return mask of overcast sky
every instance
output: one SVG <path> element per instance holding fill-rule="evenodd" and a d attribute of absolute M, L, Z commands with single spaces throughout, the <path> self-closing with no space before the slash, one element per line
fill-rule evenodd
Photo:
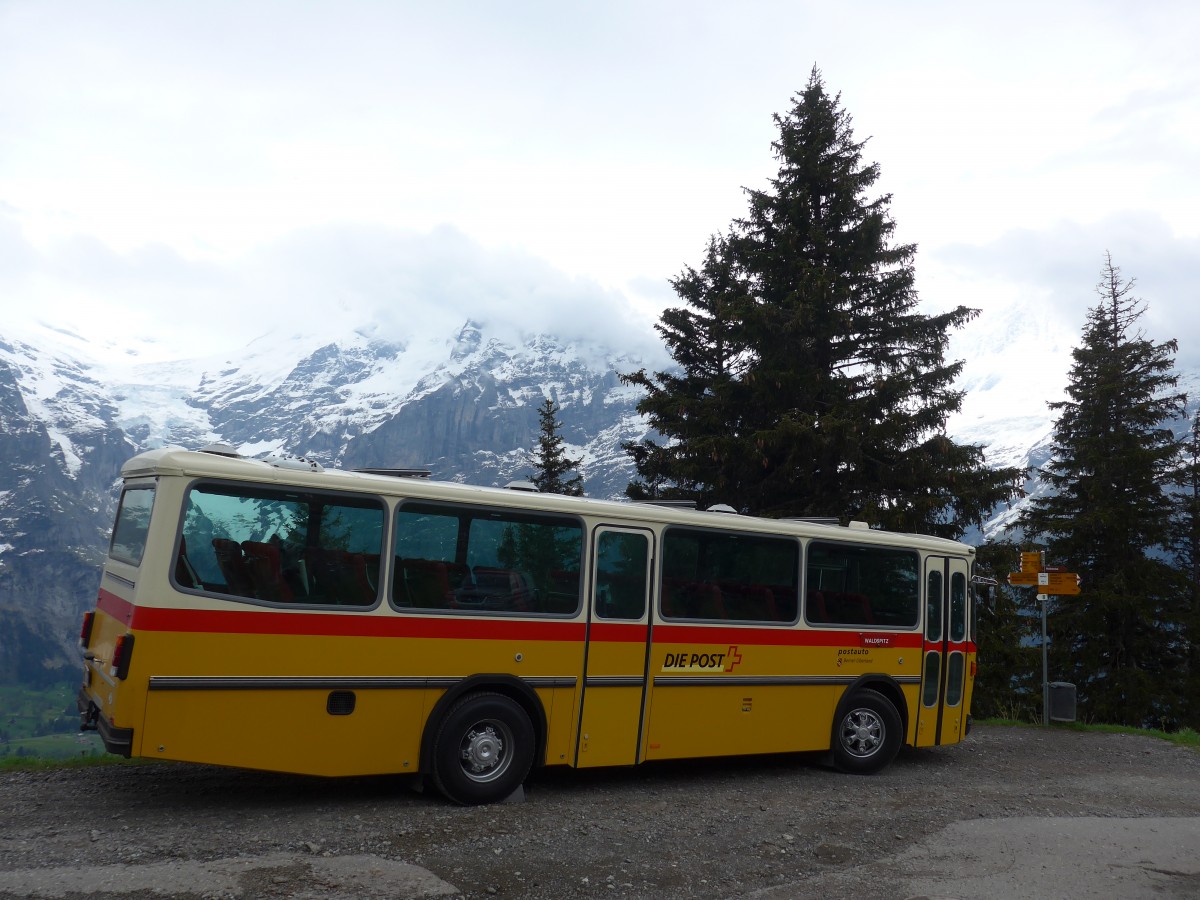
<path fill-rule="evenodd" d="M 359 2 L 73 2 L 0 0 L 0 325 L 34 317 L 108 340 L 152 339 L 164 356 L 232 351 L 280 322 L 321 323 L 323 316 L 375 317 L 396 331 L 475 318 L 608 340 L 633 349 L 657 343 L 650 324 L 673 297 L 666 280 L 701 259 L 706 239 L 747 210 L 743 186 L 760 187 L 774 171 L 772 113 L 787 111 L 815 64 L 852 117 L 867 160 L 879 162 L 899 240 L 916 243 L 921 300 L 931 312 L 964 303 L 984 311 L 958 345 L 974 366 L 1018 331 L 1024 339 L 987 365 L 1009 365 L 1038 391 L 1037 365 L 1059 367 L 1084 322 L 1106 249 L 1150 305 L 1147 329 L 1155 339 L 1179 337 L 1181 362 L 1200 364 L 1197 264 L 1200 259 L 1200 6 L 1193 2 L 821 3 L 802 2 Z"/>

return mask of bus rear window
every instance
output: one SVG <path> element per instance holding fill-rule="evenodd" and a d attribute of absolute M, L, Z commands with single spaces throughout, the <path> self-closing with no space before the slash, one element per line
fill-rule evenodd
<path fill-rule="evenodd" d="M 254 486 L 200 485 L 189 490 L 173 576 L 178 587 L 266 602 L 363 607 L 375 604 L 378 594 L 385 515 L 382 502 L 374 498 L 290 491 Z"/>
<path fill-rule="evenodd" d="M 121 495 L 108 556 L 137 567 L 140 563 L 144 552 L 155 495 L 153 484 L 145 486 L 126 488 Z"/>

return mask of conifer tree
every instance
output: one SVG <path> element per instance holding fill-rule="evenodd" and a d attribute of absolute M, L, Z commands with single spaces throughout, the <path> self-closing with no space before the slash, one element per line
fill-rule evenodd
<path fill-rule="evenodd" d="M 1187 651 L 1183 721 L 1189 727 L 1200 730 L 1200 407 L 1192 419 L 1191 430 L 1184 447 L 1185 464 L 1178 501 L 1176 540 L 1176 561 L 1185 583 L 1185 612 L 1182 623 Z"/>
<path fill-rule="evenodd" d="M 1169 489 L 1179 480 L 1180 445 L 1169 425 L 1183 415 L 1185 396 L 1174 391 L 1176 341 L 1154 343 L 1135 327 L 1146 310 L 1145 303 L 1133 295 L 1133 280 L 1124 280 L 1107 254 L 1097 291 L 1102 301 L 1088 312 L 1080 346 L 1073 353 L 1066 400 L 1051 405 L 1059 414 L 1054 430 L 1053 457 L 1041 473 L 1054 492 L 1034 502 L 1020 521 L 1029 537 L 1045 537 L 1051 559 L 1082 576 L 1082 595 L 1051 598 L 1051 676 L 1076 682 L 1082 714 L 1099 721 L 1136 726 L 1171 724 L 1182 712 L 1183 636 L 1183 591 L 1178 569 L 1163 560 L 1172 542 L 1173 502 Z"/>
<path fill-rule="evenodd" d="M 579 496 L 583 495 L 582 478 L 576 471 L 582 460 L 569 458 L 566 454 L 557 416 L 557 405 L 547 397 L 538 411 L 540 427 L 537 447 L 531 457 L 536 470 L 530 478 L 540 492 Z"/>
<path fill-rule="evenodd" d="M 647 390 L 638 408 L 656 431 L 673 436 L 670 444 L 661 444 L 649 439 L 623 445 L 634 461 L 641 480 L 631 484 L 628 493 L 634 499 L 696 499 L 702 503 L 729 502 L 744 476 L 738 476 L 746 462 L 738 442 L 749 394 L 742 377 L 748 361 L 747 349 L 741 336 L 739 314 L 749 295 L 729 256 L 727 238 L 712 236 L 700 271 L 688 267 L 670 283 L 687 306 L 667 309 L 656 326 L 679 369 L 650 375 L 643 370 L 622 377 L 624 381 Z"/>
<path fill-rule="evenodd" d="M 956 444 L 945 435 L 946 418 L 960 407 L 962 394 L 952 386 L 963 364 L 944 360 L 949 333 L 976 315 L 964 306 L 932 317 L 918 312 L 913 270 L 914 246 L 893 244 L 888 194 L 871 200 L 866 195 L 879 176 L 879 166 L 862 162 L 863 143 L 854 140 L 850 118 L 814 71 L 789 113 L 774 117 L 780 134 L 772 146 L 780 168 L 767 190 L 748 190 L 749 212 L 724 238 L 711 240 L 702 270 L 686 269 L 672 284 L 685 306 L 666 310 L 658 327 L 680 371 L 630 374 L 626 380 L 647 390 L 640 407 L 658 435 L 628 448 L 640 475 L 629 494 L 676 494 L 764 515 L 831 515 L 864 519 L 882 527 L 957 536 L 1015 493 L 1019 471 L 987 469 L 980 448 Z"/>

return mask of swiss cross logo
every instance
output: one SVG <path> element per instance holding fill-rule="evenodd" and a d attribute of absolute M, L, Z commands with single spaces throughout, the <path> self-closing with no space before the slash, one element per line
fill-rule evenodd
<path fill-rule="evenodd" d="M 724 670 L 726 672 L 730 672 L 742 661 L 742 657 L 738 650 L 738 645 L 733 645 L 728 648 Z"/>

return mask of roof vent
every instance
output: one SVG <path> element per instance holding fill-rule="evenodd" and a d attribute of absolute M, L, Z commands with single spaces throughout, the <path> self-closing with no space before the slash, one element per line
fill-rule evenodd
<path fill-rule="evenodd" d="M 514 480 L 505 485 L 505 489 L 527 492 L 539 492 L 538 486 L 530 481 L 526 481 Z"/>
<path fill-rule="evenodd" d="M 284 469 L 317 472 L 324 472 L 324 467 L 317 461 L 306 457 L 287 454 L 268 454 L 262 460 L 272 466 Z"/>
<path fill-rule="evenodd" d="M 727 504 L 715 504 L 715 505 L 708 507 L 706 511 L 728 514 L 737 514 L 737 511 L 731 506 Z"/>
<path fill-rule="evenodd" d="M 848 528 L 854 530 L 863 530 L 865 531 L 870 530 L 870 526 L 867 522 L 855 520 L 853 520 L 848 523 Z"/>
<path fill-rule="evenodd" d="M 199 452 L 232 458 L 240 458 L 237 448 L 231 445 L 223 443 L 212 443 L 200 448 Z"/>

